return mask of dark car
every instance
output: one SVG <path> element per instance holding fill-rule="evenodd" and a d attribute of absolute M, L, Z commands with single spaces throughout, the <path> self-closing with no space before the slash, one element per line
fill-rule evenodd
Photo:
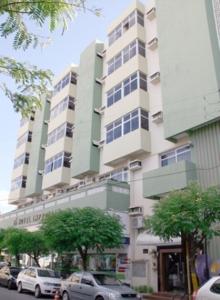
<path fill-rule="evenodd" d="M 5 266 L 0 269 L 0 284 L 5 286 L 9 288 L 7 289 L 12 289 L 12 288 L 16 289 L 17 287 L 16 283 L 16 279 L 19 273 L 22 269 L 21 268 Z"/>

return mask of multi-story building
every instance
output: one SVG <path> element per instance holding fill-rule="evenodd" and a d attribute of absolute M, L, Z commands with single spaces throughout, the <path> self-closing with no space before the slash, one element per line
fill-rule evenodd
<path fill-rule="evenodd" d="M 220 2 L 217 0 L 213 0 L 213 6 L 215 18 L 217 29 L 218 36 L 219 40 L 219 46 L 220 44 Z"/>
<path fill-rule="evenodd" d="M 95 41 L 87 47 L 81 55 L 79 66 L 70 67 L 55 82 L 54 94 L 50 100 L 45 102 L 50 106 L 50 116 L 44 110 L 40 114 L 40 122 L 35 113 L 35 121 L 29 121 L 20 132 L 18 142 L 26 134 L 25 143 L 16 155 L 15 166 L 23 154 L 30 153 L 29 168 L 25 165 L 27 160 L 23 159 L 18 170 L 13 171 L 13 180 L 22 177 L 21 183 L 11 185 L 17 187 L 10 196 L 12 202 L 22 206 L 25 198 L 35 201 L 33 205 L 2 216 L 1 226 L 8 226 L 13 223 L 17 226 L 35 226 L 39 224 L 44 213 L 61 208 L 91 206 L 115 211 L 124 216 L 129 215 L 129 231 L 130 245 L 116 253 L 128 256 L 131 263 L 126 265 L 132 283 L 136 285 L 150 285 L 161 291 L 184 288 L 183 268 L 180 241 L 167 242 L 143 232 L 143 217 L 151 214 L 154 203 L 172 190 L 183 189 L 192 181 L 197 181 L 204 187 L 220 184 L 220 146 L 219 142 L 220 124 L 220 53 L 212 2 L 205 0 L 186 1 L 178 0 L 149 0 L 145 5 L 135 0 L 109 27 L 107 44 Z M 214 260 L 220 257 L 216 247 L 210 247 L 210 254 Z M 32 132 L 36 146 L 30 148 L 27 131 Z M 27 182 L 26 192 L 24 188 L 25 177 Z M 217 238 L 211 242 L 218 244 Z"/>

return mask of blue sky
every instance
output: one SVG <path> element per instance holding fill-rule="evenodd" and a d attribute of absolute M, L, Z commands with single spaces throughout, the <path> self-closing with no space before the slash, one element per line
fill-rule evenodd
<path fill-rule="evenodd" d="M 1 39 L 0 55 L 13 57 L 20 61 L 26 61 L 32 64 L 39 66 L 40 68 L 51 69 L 54 74 L 58 74 L 71 63 L 79 63 L 80 54 L 90 42 L 96 39 L 103 41 L 106 41 L 106 30 L 109 25 L 133 0 L 88 0 L 88 6 L 95 6 L 102 9 L 102 17 L 97 17 L 88 12 L 78 14 L 77 18 L 70 24 L 67 32 L 63 35 L 61 35 L 61 28 L 51 35 L 52 41 L 50 45 L 45 48 L 29 49 L 24 52 L 23 50 L 15 51 L 12 48 L 11 39 Z M 1 103 L 0 116 L 0 141 L 1 139 L 0 151 L 0 212 L 6 210 L 7 195 L 10 188 L 10 179 L 11 175 L 15 150 L 15 147 L 20 116 L 14 112 L 12 106 L 7 98 L 0 92 Z M 31 25 L 32 30 L 43 35 L 49 35 L 46 26 L 44 28 L 41 32 L 32 26 Z M 0 17 L 0 24 L 2 21 Z M 0 80 L 3 80 L 2 76 Z"/>

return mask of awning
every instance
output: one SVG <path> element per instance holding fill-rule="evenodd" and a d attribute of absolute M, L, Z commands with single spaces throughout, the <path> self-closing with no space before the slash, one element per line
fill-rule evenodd
<path fill-rule="evenodd" d="M 136 240 L 136 244 L 138 245 L 153 246 L 157 246 L 176 245 L 180 245 L 181 243 L 181 238 L 173 238 L 172 240 L 166 241 L 162 239 L 158 236 L 152 235 L 146 232 L 142 232 L 144 233 L 139 234 Z"/>

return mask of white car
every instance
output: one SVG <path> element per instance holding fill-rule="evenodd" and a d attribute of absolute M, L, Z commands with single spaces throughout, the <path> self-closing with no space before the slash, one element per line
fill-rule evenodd
<path fill-rule="evenodd" d="M 217 276 L 212 278 L 207 282 L 196 292 L 195 293 L 194 300 L 219 300 L 220 298 L 220 276 Z"/>
<path fill-rule="evenodd" d="M 34 292 L 36 298 L 40 298 L 42 294 L 43 295 L 53 295 L 57 292 L 56 291 L 60 289 L 61 284 L 61 280 L 60 279 L 53 270 L 34 267 L 30 267 L 18 273 L 17 282 L 17 289 L 20 294 L 23 290 L 27 290 L 33 292 Z"/>

